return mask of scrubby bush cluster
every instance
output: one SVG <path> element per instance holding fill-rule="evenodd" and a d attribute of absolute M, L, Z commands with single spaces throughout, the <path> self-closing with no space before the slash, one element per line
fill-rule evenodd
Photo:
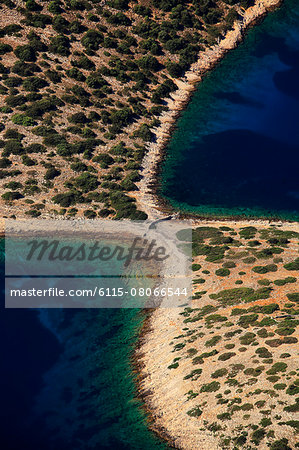
<path fill-rule="evenodd" d="M 213 44 L 240 18 L 234 5 L 217 1 L 189 2 L 167 0 L 150 2 L 146 5 L 125 0 L 111 0 L 103 4 L 86 0 L 54 0 L 47 2 L 28 0 L 17 5 L 11 0 L 6 0 L 0 4 L 0 8 L 17 9 L 22 16 L 20 23 L 13 23 L 13 16 L 7 15 L 7 24 L 0 29 L 0 36 L 4 38 L 0 46 L 0 86 L 2 123 L 7 123 L 9 128 L 16 126 L 25 136 L 2 136 L 1 179 L 22 178 L 23 184 L 19 195 L 4 191 L 3 200 L 12 208 L 29 208 L 29 215 L 37 216 L 49 210 L 54 214 L 74 216 L 80 210 L 86 217 L 145 218 L 145 214 L 137 210 L 136 203 L 127 193 L 136 190 L 139 179 L 138 171 L 148 143 L 154 139 L 153 128 L 159 124 L 158 116 L 167 109 L 166 100 L 177 88 L 176 78 L 182 77 L 204 48 Z M 214 240 L 208 248 L 197 250 L 205 253 L 211 262 L 222 259 L 230 240 L 221 239 L 221 233 L 212 234 Z M 47 197 L 44 208 L 38 207 L 42 193 Z M 32 177 L 36 178 L 37 184 L 26 184 Z"/>
<path fill-rule="evenodd" d="M 171 382 L 181 383 L 185 387 L 185 394 L 180 403 L 181 410 L 190 417 L 190 430 L 197 426 L 210 437 L 212 432 L 216 447 L 227 449 L 266 447 L 272 449 L 284 449 L 297 448 L 298 421 L 294 419 L 299 407 L 298 397 L 299 392 L 298 369 L 296 362 L 298 340 L 297 335 L 299 322 L 297 318 L 299 297 L 297 286 L 297 258 L 293 255 L 298 251 L 299 233 L 284 231 L 274 226 L 265 230 L 254 227 L 242 227 L 238 233 L 230 227 L 210 227 L 198 227 L 193 230 L 193 257 L 191 267 L 195 273 L 193 279 L 194 292 L 192 304 L 179 313 L 182 318 L 180 331 L 170 344 L 170 348 L 180 353 L 180 368 L 175 379 L 171 378 Z M 222 248 L 225 244 L 225 251 L 218 260 L 206 260 L 211 248 Z M 176 234 L 181 243 L 190 242 L 190 230 L 185 229 Z M 199 291 L 202 273 L 208 275 L 205 280 L 206 291 Z M 245 284 L 241 287 L 234 287 L 237 276 Z M 255 265 L 257 259 L 267 259 L 267 264 Z"/>

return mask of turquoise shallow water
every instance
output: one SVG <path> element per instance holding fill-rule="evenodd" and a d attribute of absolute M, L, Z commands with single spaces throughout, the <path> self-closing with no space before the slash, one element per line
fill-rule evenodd
<path fill-rule="evenodd" d="M 168 146 L 162 170 L 160 194 L 177 209 L 203 215 L 234 215 L 276 217 L 299 220 L 299 130 L 298 126 L 299 96 L 299 6 L 297 0 L 287 0 L 280 9 L 269 14 L 262 23 L 249 31 L 243 43 L 235 50 L 227 54 L 220 64 L 208 74 L 198 88 L 186 110 L 182 114 Z"/>
<path fill-rule="evenodd" d="M 162 450 L 168 448 L 148 428 L 148 422 L 140 400 L 136 399 L 136 392 L 130 359 L 142 322 L 143 318 L 137 310 L 130 309 L 114 310 L 43 310 L 39 312 L 26 310 L 1 310 L 1 350 L 4 355 L 6 363 L 0 375 L 1 383 L 5 388 L 2 393 L 1 448 L 18 450 L 30 448 L 31 450 L 124 449 Z"/>
<path fill-rule="evenodd" d="M 4 309 L 4 254 L 3 238 L 0 242 L 0 271 L 2 302 L 0 312 L 0 338 L 1 354 L 5 362 L 2 366 L 0 375 L 1 397 L 0 447 L 6 450 L 74 450 L 129 449 L 162 450 L 168 446 L 150 431 L 142 402 L 138 399 L 131 360 L 133 350 L 138 338 L 144 317 L 139 309 L 43 309 L 39 310 L 11 309 Z"/>

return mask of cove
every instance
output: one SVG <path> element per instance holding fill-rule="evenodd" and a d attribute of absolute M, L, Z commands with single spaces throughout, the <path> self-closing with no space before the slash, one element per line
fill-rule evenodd
<path fill-rule="evenodd" d="M 165 157 L 159 178 L 159 194 L 176 209 L 197 215 L 210 216 L 276 217 L 299 221 L 299 129 L 298 122 L 299 100 L 299 7 L 297 0 L 286 0 L 282 7 L 268 15 L 262 23 L 249 30 L 243 42 L 234 50 L 228 53 L 215 69 L 203 79 L 188 106 L 179 119 L 170 141 L 165 151 Z"/>
<path fill-rule="evenodd" d="M 3 361 L 0 380 L 2 390 L 0 436 L 1 449 L 10 450 L 80 450 L 84 449 L 97 450 L 105 449 L 122 450 L 129 449 L 164 450 L 170 447 L 162 441 L 148 428 L 148 419 L 141 400 L 137 398 L 134 368 L 131 359 L 145 317 L 140 310 L 131 308 L 108 309 L 4 309 L 4 239 L 0 239 L 0 285 L 2 301 L 0 307 L 0 344 Z"/>

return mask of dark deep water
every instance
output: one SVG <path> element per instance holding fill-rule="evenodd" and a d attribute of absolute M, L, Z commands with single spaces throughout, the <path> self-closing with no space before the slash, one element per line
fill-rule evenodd
<path fill-rule="evenodd" d="M 175 131 L 166 151 L 166 156 L 161 175 L 161 193 L 175 208 L 199 214 L 217 215 L 278 216 L 299 221 L 299 128 L 298 124 L 299 110 L 299 6 L 297 0 L 287 0 L 280 9 L 268 15 L 262 24 L 250 30 L 243 43 L 235 50 L 226 55 L 220 64 L 203 80 L 188 107 L 179 120 Z"/>
<path fill-rule="evenodd" d="M 168 448 L 147 428 L 147 419 L 136 394 L 130 358 L 133 346 L 136 342 L 143 318 L 139 311 L 135 309 L 37 310 L 4 309 L 3 292 L 4 288 L 3 239 L 2 243 L 1 280 L 2 300 L 0 314 L 1 370 L 0 375 L 1 397 L 0 446 L 2 450 L 48 450 L 131 449 L 160 450 Z"/>

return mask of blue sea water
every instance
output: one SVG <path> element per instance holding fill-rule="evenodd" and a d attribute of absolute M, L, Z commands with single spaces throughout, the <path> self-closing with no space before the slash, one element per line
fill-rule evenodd
<path fill-rule="evenodd" d="M 161 195 L 177 209 L 203 215 L 277 216 L 299 221 L 299 82 L 299 6 L 297 0 L 286 0 L 281 8 L 269 14 L 261 24 L 250 30 L 242 44 L 236 49 L 228 53 L 221 62 L 200 84 L 186 110 L 181 116 L 166 151 L 166 155 L 161 174 Z"/>
<path fill-rule="evenodd" d="M 0 375 L 1 397 L 0 450 L 74 450 L 129 449 L 162 450 L 169 447 L 148 429 L 148 420 L 141 401 L 136 396 L 136 388 L 131 357 L 145 316 L 138 309 L 88 309 L 80 310 L 64 309 L 40 310 L 5 309 L 3 300 L 0 311 L 0 341 L 2 361 Z M 2 299 L 4 288 L 4 269 L 2 257 L 1 270 L 1 279 Z"/>

